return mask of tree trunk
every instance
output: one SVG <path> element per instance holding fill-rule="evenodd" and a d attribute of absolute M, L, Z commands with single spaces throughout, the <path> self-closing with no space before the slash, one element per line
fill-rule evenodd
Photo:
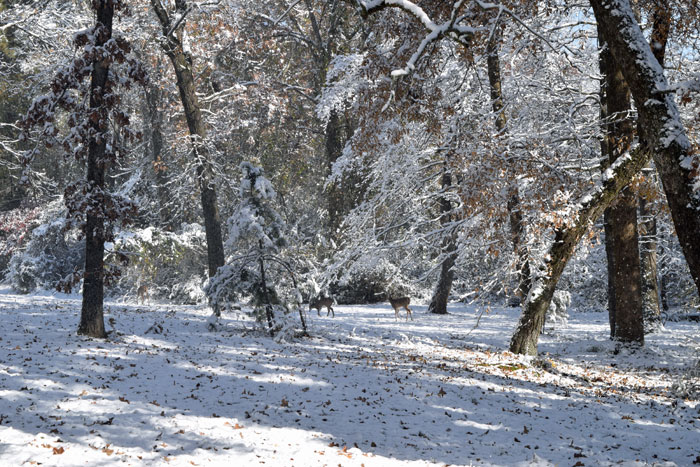
<path fill-rule="evenodd" d="M 635 342 L 643 344 L 644 340 L 644 333 L 642 309 L 641 276 L 640 256 L 638 244 L 637 219 L 637 196 L 629 188 L 624 188 L 610 209 L 609 223 L 610 221 L 614 247 L 612 253 L 614 257 L 612 270 L 609 266 L 609 274 L 613 273 L 614 301 L 613 313 L 614 319 L 614 338 L 622 342 Z"/>
<path fill-rule="evenodd" d="M 159 204 L 158 217 L 161 225 L 173 230 L 175 226 L 173 220 L 173 213 L 171 207 L 171 200 L 169 191 L 167 185 L 166 171 L 168 170 L 164 156 L 163 113 L 160 109 L 159 105 L 162 101 L 163 97 L 162 91 L 155 86 L 149 85 L 145 90 L 146 98 L 144 107 L 145 111 L 145 117 L 149 123 L 149 132 L 151 159 L 156 185 L 156 193 Z"/>
<path fill-rule="evenodd" d="M 332 109 L 330 113 L 325 132 L 325 157 L 327 166 L 328 174 L 331 175 L 333 165 L 341 155 L 344 144 L 341 125 L 341 120 L 336 109 Z M 329 238 L 338 243 L 340 236 L 340 227 L 344 211 L 344 195 L 335 182 L 327 187 L 328 225 Z"/>
<path fill-rule="evenodd" d="M 668 295 L 668 278 L 666 274 L 661 274 L 660 281 L 660 296 L 662 309 L 666 314 L 669 310 Z"/>
<path fill-rule="evenodd" d="M 443 239 L 442 250 L 443 259 L 437 284 L 428 309 L 428 313 L 439 314 L 447 314 L 447 305 L 454 276 L 453 268 L 457 257 L 456 244 L 456 232 L 450 226 L 452 219 L 452 204 L 448 197 L 448 192 L 452 185 L 452 177 L 448 167 L 449 156 L 446 156 L 445 166 L 443 170 L 441 181 L 442 195 L 440 199 L 440 221 L 444 229 L 448 229 L 446 235 Z"/>
<path fill-rule="evenodd" d="M 622 72 L 636 102 L 639 116 L 640 139 L 651 151 L 665 191 L 678 237 L 696 287 L 700 294 L 700 242 L 696 241 L 700 229 L 700 199 L 694 191 L 693 185 L 697 180 L 700 168 L 700 158 L 692 153 L 691 145 L 679 117 L 679 112 L 672 93 L 667 92 L 668 84 L 662 68 L 649 47 L 636 21 L 628 0 L 590 0 L 600 29 L 604 31 L 613 56 Z"/>
<path fill-rule="evenodd" d="M 260 272 L 260 277 L 262 289 L 262 297 L 264 304 L 265 313 L 268 324 L 268 329 L 271 336 L 274 336 L 274 313 L 272 309 L 272 304 L 270 303 L 270 299 L 266 282 L 266 278 L 263 254 L 263 246 L 262 239 L 259 243 L 260 253 L 259 251 L 258 260 Z"/>
<path fill-rule="evenodd" d="M 591 224 L 595 221 L 617 196 L 624 187 L 629 184 L 650 159 L 651 153 L 643 148 L 639 148 L 630 154 L 630 157 L 616 163 L 612 170 L 612 176 L 604 180 L 601 188 L 591 195 L 587 202 L 583 203 L 573 226 L 556 230 L 554 241 L 548 252 L 543 274 L 533 281 L 530 297 L 520 318 L 519 323 L 511 340 L 510 352 L 521 354 L 536 355 L 538 338 L 557 283 L 568 261 L 572 256 L 577 245 Z"/>
<path fill-rule="evenodd" d="M 645 332 L 649 333 L 659 329 L 661 325 L 661 318 L 659 294 L 657 275 L 657 230 L 655 213 L 650 210 L 647 206 L 648 202 L 642 197 L 639 198 L 639 206 L 640 220 L 639 224 L 640 246 L 640 259 L 642 267 L 642 306 Z"/>
<path fill-rule="evenodd" d="M 86 216 L 85 234 L 86 242 L 86 255 L 81 316 L 78 334 L 99 338 L 106 337 L 103 314 L 104 282 L 104 263 L 105 221 L 100 209 L 88 209 Z M 98 203 L 105 183 L 105 161 L 106 139 L 91 137 L 88 148 L 87 171 L 87 180 L 90 187 L 91 203 Z M 107 129 L 107 116 L 102 108 L 103 96 L 108 76 L 108 64 L 100 61 L 94 61 L 91 79 L 90 108 L 99 114 L 99 119 L 90 119 L 90 125 L 95 135 L 103 134 Z M 96 46 L 103 46 L 111 37 L 114 10 L 111 1 L 101 1 L 97 3 L 97 23 L 103 27 L 97 35 Z"/>
<path fill-rule="evenodd" d="M 177 78 L 177 84 L 190 134 L 197 170 L 207 243 L 209 278 L 213 277 L 219 267 L 224 265 L 224 252 L 221 228 L 221 223 L 214 184 L 213 168 L 205 141 L 206 137 L 206 131 L 196 93 L 196 88 L 192 68 L 191 57 L 184 51 L 181 31 L 184 26 L 184 20 L 180 22 L 176 31 L 171 31 L 172 27 L 170 19 L 160 0 L 150 0 L 161 24 L 164 36 L 163 47 L 171 61 Z M 178 0 L 176 4 L 180 15 L 185 15 L 187 10 L 186 1 Z"/>
<path fill-rule="evenodd" d="M 608 259 L 608 296 L 611 336 L 623 342 L 643 342 L 644 333 L 643 326 L 641 284 L 641 269 L 639 255 L 637 223 L 637 196 L 626 187 L 614 202 L 605 212 L 606 252 Z M 603 82 L 601 86 L 601 113 L 604 123 L 604 143 L 600 145 L 608 164 L 604 164 L 604 168 L 629 151 L 634 137 L 634 127 L 631 115 L 631 101 L 629 89 L 607 46 L 605 32 L 599 29 L 600 70 L 603 76 Z"/>
<path fill-rule="evenodd" d="M 518 285 L 516 291 L 516 295 L 523 304 L 526 301 L 531 287 L 531 275 L 530 264 L 525 243 L 525 225 L 520 206 L 520 200 L 518 187 L 516 186 L 512 190 L 507 206 L 509 214 L 511 241 L 516 258 L 516 265 L 518 281 Z"/>
<path fill-rule="evenodd" d="M 604 220 L 605 246 L 607 265 L 607 287 L 608 313 L 610 332 L 610 338 L 614 340 L 616 327 L 615 318 L 615 285 L 614 281 L 615 275 L 614 273 L 615 269 L 614 263 L 615 259 L 615 255 L 613 253 L 615 249 L 614 242 L 615 236 L 612 230 L 611 231 L 612 222 L 610 222 L 610 208 L 605 209 L 603 218 Z"/>
<path fill-rule="evenodd" d="M 640 258 L 642 270 L 642 302 L 645 332 L 649 333 L 662 327 L 659 293 L 657 263 L 657 238 L 656 211 L 648 208 L 648 201 L 640 196 L 639 205 Z M 665 51 L 669 36 L 671 20 L 670 9 L 661 0 L 657 0 L 652 16 L 652 31 L 650 39 L 650 44 L 652 52 L 659 64 L 663 66 L 665 58 Z"/>
<path fill-rule="evenodd" d="M 507 206 L 509 214 L 511 240 L 516 259 L 516 266 L 518 278 L 518 285 L 516 289 L 516 294 L 523 303 L 528 296 L 531 284 L 530 276 L 531 274 L 525 239 L 526 228 L 520 207 L 520 199 L 517 182 L 512 186 Z M 496 115 L 495 126 L 500 136 L 504 136 L 507 130 L 507 120 L 504 109 L 501 74 L 500 60 L 498 52 L 498 46 L 501 39 L 501 33 L 498 25 L 487 46 L 487 69 L 493 110 Z"/>

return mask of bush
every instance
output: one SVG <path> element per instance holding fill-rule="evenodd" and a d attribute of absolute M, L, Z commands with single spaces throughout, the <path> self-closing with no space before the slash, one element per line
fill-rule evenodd
<path fill-rule="evenodd" d="M 66 231 L 66 211 L 61 198 L 49 204 L 43 211 L 39 218 L 38 226 L 33 229 L 24 249 L 15 251 L 10 260 L 7 276 L 13 288 L 20 293 L 29 293 L 38 288 L 53 289 L 65 278 L 73 274 L 75 270 L 84 267 L 84 241 L 79 240 L 77 233 L 73 231 Z"/>
<path fill-rule="evenodd" d="M 388 259 L 383 258 L 370 264 L 364 264 L 356 263 L 342 275 L 341 279 L 331 284 L 331 294 L 339 304 L 367 304 L 376 303 L 388 300 L 388 295 L 396 296 L 409 295 L 415 296 L 417 292 L 409 285 L 410 281 L 401 274 L 398 267 Z"/>
<path fill-rule="evenodd" d="M 154 227 L 138 230 L 121 232 L 117 237 L 114 245 L 108 245 L 110 250 L 105 262 L 113 262 L 120 258 L 127 258 L 128 262 L 117 282 L 113 284 L 110 291 L 115 294 L 135 296 L 137 288 L 141 285 L 148 285 L 151 297 L 168 299 L 183 304 L 196 304 L 206 302 L 206 297 L 202 289 L 206 275 L 206 252 L 204 246 L 206 242 L 204 230 L 200 225 L 186 225 L 180 233 L 168 232 Z"/>
<path fill-rule="evenodd" d="M 15 209 L 0 213 L 0 281 L 6 276 L 12 256 L 22 250 L 29 239 L 31 235 L 32 230 L 40 224 L 40 212 L 39 208 L 33 208 L 31 209 Z"/>

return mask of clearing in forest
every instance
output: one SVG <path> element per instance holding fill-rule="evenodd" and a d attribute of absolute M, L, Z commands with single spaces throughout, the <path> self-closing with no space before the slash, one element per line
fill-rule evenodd
<path fill-rule="evenodd" d="M 279 343 L 254 330 L 251 321 L 224 315 L 220 331 L 208 332 L 206 308 L 161 304 L 107 303 L 106 314 L 110 339 L 103 342 L 76 336 L 80 305 L 79 296 L 17 295 L 0 290 L 0 465 L 330 465 L 355 466 L 420 465 L 690 465 L 700 463 L 700 403 L 675 397 L 670 389 L 699 360 L 700 328 L 697 323 L 667 323 L 665 330 L 649 336 L 644 349 L 620 350 L 609 340 L 605 314 L 572 312 L 567 327 L 547 332 L 541 340 L 539 359 L 505 353 L 519 310 L 497 308 L 483 315 L 475 330 L 479 309 L 455 304 L 447 316 L 427 316 L 424 306 L 414 306 L 414 322 L 396 321 L 389 305 L 335 306 L 336 319 L 309 314 L 311 338 Z"/>

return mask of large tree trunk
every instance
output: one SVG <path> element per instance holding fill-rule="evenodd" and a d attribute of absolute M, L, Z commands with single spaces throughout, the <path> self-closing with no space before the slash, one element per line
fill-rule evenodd
<path fill-rule="evenodd" d="M 693 188 L 699 174 L 700 158 L 692 153 L 691 146 L 679 116 L 679 112 L 672 93 L 667 91 L 668 84 L 662 68 L 649 47 L 636 21 L 628 0 L 590 0 L 600 29 L 604 32 L 613 55 L 620 68 L 636 102 L 639 116 L 640 139 L 651 151 L 665 191 L 678 237 L 695 284 L 700 294 L 700 243 L 697 238 L 700 227 L 700 199 Z"/>
<path fill-rule="evenodd" d="M 429 313 L 438 314 L 447 314 L 447 305 L 454 276 L 453 268 L 457 257 L 456 244 L 457 239 L 455 230 L 449 226 L 452 220 L 452 204 L 448 197 L 448 192 L 451 188 L 452 184 L 452 177 L 448 165 L 450 156 L 446 156 L 445 166 L 442 173 L 441 183 L 442 195 L 440 199 L 440 220 L 446 235 L 443 239 L 442 250 L 443 259 L 438 279 L 435 290 L 428 308 Z"/>
<path fill-rule="evenodd" d="M 88 209 L 86 216 L 85 234 L 86 242 L 86 255 L 81 316 L 78 334 L 101 338 L 106 337 L 103 314 L 105 218 L 100 214 L 101 210 L 98 206 L 96 209 Z M 93 204 L 98 202 L 105 183 L 105 153 L 107 141 L 104 137 L 97 140 L 93 137 L 89 141 L 87 167 L 87 180 L 93 196 L 90 201 Z M 95 109 L 100 118 L 90 120 L 90 126 L 96 136 L 107 131 L 107 116 L 103 109 L 103 95 L 108 76 L 108 64 L 100 61 L 94 61 L 91 79 L 90 108 Z M 111 1 L 98 1 L 97 12 L 98 31 L 96 45 L 101 47 L 111 38 L 114 9 Z"/>
<path fill-rule="evenodd" d="M 612 247 L 613 261 L 607 272 L 613 276 L 612 281 L 614 290 L 612 298 L 611 315 L 613 319 L 611 326 L 614 331 L 613 338 L 622 342 L 637 342 L 643 345 L 644 339 L 644 332 L 642 311 L 641 270 L 637 226 L 637 196 L 628 187 L 623 190 L 610 208 L 605 220 L 610 223 L 611 245 L 606 236 L 606 248 Z"/>
<path fill-rule="evenodd" d="M 637 195 L 626 187 L 605 213 L 606 252 L 608 259 L 608 297 L 611 337 L 624 342 L 636 342 L 643 343 L 644 336 L 642 310 L 641 279 L 637 225 Z M 605 167 L 629 152 L 634 136 L 634 123 L 631 117 L 631 101 L 629 89 L 607 46 L 604 31 L 599 31 L 600 70 L 604 78 L 601 87 L 601 113 L 604 123 L 604 141 L 601 145 L 603 156 L 608 158 Z"/>
<path fill-rule="evenodd" d="M 196 93 L 196 88 L 192 68 L 191 57 L 184 50 L 181 31 L 184 26 L 184 19 L 173 32 L 170 18 L 160 0 L 150 0 L 161 24 L 164 36 L 163 47 L 171 61 L 177 78 L 177 84 L 184 110 L 192 142 L 193 154 L 195 158 L 204 219 L 207 244 L 209 277 L 213 277 L 219 267 L 224 265 L 224 253 L 220 219 L 214 182 L 213 168 L 205 141 L 206 137 L 206 131 Z M 185 15 L 187 11 L 186 0 L 177 0 L 176 4 L 179 15 Z"/>
<path fill-rule="evenodd" d="M 616 327 L 615 318 L 615 286 L 614 276 L 615 265 L 614 267 L 615 256 L 613 253 L 615 249 L 614 243 L 615 235 L 611 229 L 612 223 L 609 219 L 610 216 L 609 211 L 610 208 L 606 208 L 603 217 L 604 222 L 605 246 L 607 265 L 607 288 L 608 314 L 610 333 L 610 338 L 614 340 Z"/>
<path fill-rule="evenodd" d="M 657 238 L 656 211 L 648 208 L 648 201 L 640 196 L 639 207 L 640 258 L 642 270 L 642 303 L 645 332 L 649 333 L 662 327 L 661 317 L 660 300 L 657 265 Z M 661 0 L 657 0 L 652 16 L 652 31 L 650 39 L 651 50 L 660 65 L 664 64 L 666 47 L 670 33 L 671 17 L 670 8 Z"/>

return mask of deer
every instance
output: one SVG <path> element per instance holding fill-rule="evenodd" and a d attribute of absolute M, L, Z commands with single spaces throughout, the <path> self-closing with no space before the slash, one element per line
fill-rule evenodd
<path fill-rule="evenodd" d="M 395 317 L 398 321 L 399 315 L 398 309 L 405 308 L 407 313 L 406 317 L 406 321 L 408 321 L 409 316 L 413 322 L 413 319 L 411 310 L 408 305 L 410 304 L 410 297 L 405 297 L 393 298 L 389 295 L 388 299 L 395 312 Z"/>
<path fill-rule="evenodd" d="M 309 311 L 314 308 L 317 309 L 318 316 L 320 316 L 320 309 L 325 306 L 328 310 L 327 315 L 328 316 L 332 314 L 333 318 L 335 316 L 334 311 L 331 305 L 333 302 L 332 298 L 318 298 L 310 300 Z"/>
<path fill-rule="evenodd" d="M 149 299 L 149 293 L 148 286 L 146 285 L 140 285 L 137 290 L 137 292 L 138 302 L 142 304 Z"/>

